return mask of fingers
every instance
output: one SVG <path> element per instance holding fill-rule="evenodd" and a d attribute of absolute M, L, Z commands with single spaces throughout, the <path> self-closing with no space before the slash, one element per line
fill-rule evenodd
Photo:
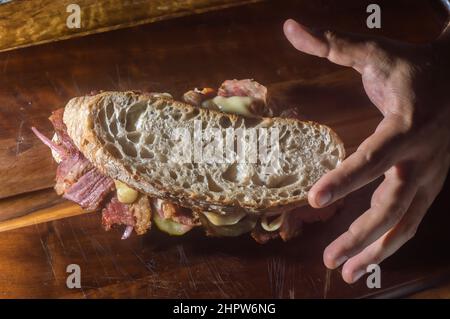
<path fill-rule="evenodd" d="M 352 67 L 361 73 L 363 68 L 366 64 L 367 57 L 370 52 L 371 47 L 366 44 L 369 43 L 354 36 L 337 35 L 328 31 L 320 35 L 316 35 L 304 26 L 289 18 L 284 24 L 284 32 L 287 38 L 296 49 L 305 53 L 325 58 L 334 63 L 345 66 Z"/>
<path fill-rule="evenodd" d="M 417 191 L 416 185 L 409 182 L 401 167 L 392 167 L 386 174 L 386 178 L 377 189 L 372 198 L 371 208 L 354 221 L 351 225 L 348 230 L 327 247 L 324 252 L 324 262 L 327 267 L 332 269 L 336 268 L 349 258 L 353 257 L 379 238 L 399 222 L 412 202 L 413 198 Z"/>
<path fill-rule="evenodd" d="M 366 273 L 369 264 L 378 264 L 398 250 L 403 244 L 413 237 L 426 212 L 440 191 L 446 178 L 450 161 L 450 157 L 438 151 L 434 155 L 434 159 L 428 162 L 431 170 L 424 169 L 415 162 L 413 167 L 407 163 L 403 163 L 388 171 L 385 179 L 373 194 L 371 204 L 371 208 L 351 225 L 349 231 L 350 235 L 340 237 L 327 248 L 324 253 L 324 261 L 327 267 L 334 268 L 345 262 L 342 271 L 342 278 L 349 283 L 353 283 Z M 419 170 L 421 172 L 420 179 L 416 177 Z"/>
<path fill-rule="evenodd" d="M 397 225 L 357 255 L 349 259 L 344 265 L 342 271 L 342 278 L 348 283 L 353 283 L 366 273 L 367 266 L 371 264 L 378 264 L 398 250 L 401 246 L 414 236 L 419 225 L 430 205 L 430 202 L 423 192 L 419 192 L 412 202 L 411 206 Z"/>
<path fill-rule="evenodd" d="M 361 187 L 380 176 L 394 164 L 395 155 L 391 154 L 396 151 L 399 130 L 403 127 L 397 122 L 386 116 L 373 135 L 366 140 L 359 148 L 336 169 L 323 176 L 312 188 L 307 196 L 311 207 L 320 208 L 328 205 L 336 200 Z M 363 68 L 367 65 L 372 51 L 377 50 L 377 45 L 372 45 L 374 41 L 361 40 L 355 36 L 338 35 L 328 32 L 321 35 L 316 35 L 306 28 L 293 20 L 287 20 L 284 25 L 284 31 L 289 41 L 299 50 L 309 54 L 327 58 L 331 61 L 338 64 L 352 67 L 362 73 Z"/>
<path fill-rule="evenodd" d="M 324 207 L 367 184 L 382 175 L 399 160 L 397 154 L 401 154 L 402 148 L 402 135 L 399 131 L 399 127 L 394 120 L 386 117 L 380 124 L 375 132 L 359 146 L 358 150 L 346 159 L 336 168 L 320 178 L 311 189 L 308 194 L 308 200 L 310 205 L 315 208 Z"/>

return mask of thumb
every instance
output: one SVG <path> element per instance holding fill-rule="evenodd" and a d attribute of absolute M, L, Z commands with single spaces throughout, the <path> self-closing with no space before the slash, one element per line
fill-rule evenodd
<path fill-rule="evenodd" d="M 339 35 L 333 32 L 327 31 L 317 34 L 313 33 L 307 28 L 294 20 L 290 19 L 285 22 L 283 27 L 286 37 L 296 49 L 305 53 L 316 56 L 326 58 L 330 61 L 336 64 L 351 67 L 361 73 L 363 68 L 368 63 L 367 59 L 373 47 L 372 42 L 357 36 L 340 34 Z"/>

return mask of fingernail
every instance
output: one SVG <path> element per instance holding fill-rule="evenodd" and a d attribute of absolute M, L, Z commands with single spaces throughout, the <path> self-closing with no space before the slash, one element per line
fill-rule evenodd
<path fill-rule="evenodd" d="M 366 272 L 365 270 L 360 270 L 356 272 L 353 277 L 352 283 L 354 283 L 360 279 Z"/>
<path fill-rule="evenodd" d="M 295 20 L 291 19 L 287 19 L 285 23 L 286 31 L 290 33 L 294 31 L 295 27 L 295 22 L 296 24 Z"/>
<path fill-rule="evenodd" d="M 343 264 L 344 262 L 348 260 L 348 257 L 346 256 L 341 256 L 337 258 L 336 258 L 334 262 L 335 264 L 335 266 L 336 268 Z"/>
<path fill-rule="evenodd" d="M 318 193 L 316 196 L 316 202 L 320 207 L 324 206 L 330 202 L 332 197 L 332 196 L 331 192 L 327 191 L 320 191 L 322 192 L 318 192 Z"/>

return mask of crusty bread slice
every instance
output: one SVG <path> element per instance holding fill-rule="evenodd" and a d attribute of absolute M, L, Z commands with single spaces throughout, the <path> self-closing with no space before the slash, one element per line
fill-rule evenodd
<path fill-rule="evenodd" d="M 330 128 L 316 123 L 284 118 L 247 118 L 196 107 L 165 97 L 128 92 L 105 92 L 95 95 L 72 98 L 65 107 L 64 122 L 67 126 L 68 133 L 82 153 L 99 169 L 105 174 L 123 182 L 147 195 L 168 200 L 183 206 L 198 210 L 218 211 L 224 214 L 241 209 L 249 213 L 255 213 L 285 210 L 305 204 L 307 200 L 307 192 L 322 175 L 339 164 L 345 156 L 343 144 L 339 138 Z M 281 157 L 279 169 L 269 174 L 263 170 L 263 166 L 259 160 L 255 163 L 240 163 L 236 161 L 228 163 L 206 162 L 194 162 L 184 163 L 174 159 L 177 151 L 172 134 L 175 128 L 187 129 L 193 136 L 194 120 L 200 120 L 203 128 L 219 128 L 224 133 L 226 128 L 242 129 L 261 128 L 277 128 L 279 132 L 279 150 Z M 203 147 L 209 142 L 203 141 Z"/>

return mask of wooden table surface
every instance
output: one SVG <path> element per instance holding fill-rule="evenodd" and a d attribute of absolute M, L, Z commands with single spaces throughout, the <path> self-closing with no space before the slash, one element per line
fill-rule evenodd
<path fill-rule="evenodd" d="M 337 216 L 325 223 L 307 225 L 299 238 L 287 243 L 276 241 L 260 246 L 246 236 L 226 239 L 206 238 L 200 230 L 179 238 L 169 237 L 157 231 L 122 242 L 119 229 L 106 232 L 101 229 L 99 212 L 41 223 L 36 221 L 82 213 L 77 206 L 57 197 L 52 190 L 55 167 L 48 150 L 31 133 L 29 126 L 38 127 L 49 136 L 52 128 L 47 120 L 50 111 L 63 106 L 69 98 L 96 90 L 121 90 L 134 89 L 171 92 L 177 96 L 187 89 L 198 86 L 218 86 L 223 79 L 251 77 L 266 85 L 280 104 L 298 107 L 303 118 L 328 124 L 342 136 L 349 154 L 373 131 L 381 117 L 365 96 L 358 73 L 297 52 L 283 39 L 282 22 L 291 16 L 308 25 L 366 34 L 380 35 L 417 43 L 430 41 L 439 34 L 446 16 L 437 1 L 376 1 L 382 7 L 382 29 L 370 30 L 365 27 L 367 1 L 295 1 L 285 0 L 258 3 L 69 40 L 0 53 L 0 222 L 0 285 L 0 297 L 117 297 L 228 298 L 232 297 L 279 298 L 329 298 L 382 296 L 391 297 L 407 295 L 435 285 L 447 286 L 450 273 L 449 197 L 450 193 L 449 180 L 425 218 L 416 236 L 395 255 L 382 264 L 382 289 L 367 289 L 364 280 L 349 286 L 341 280 L 339 270 L 327 271 L 322 262 L 322 251 L 330 241 L 345 230 L 354 218 L 368 207 L 370 193 L 376 183 L 359 190 L 346 199 L 344 207 Z M 82 289 L 67 289 L 66 284 L 66 267 L 70 264 L 80 264 Z M 41 216 L 26 227 L 13 229 L 19 224 L 10 221 L 23 216 Z"/>

